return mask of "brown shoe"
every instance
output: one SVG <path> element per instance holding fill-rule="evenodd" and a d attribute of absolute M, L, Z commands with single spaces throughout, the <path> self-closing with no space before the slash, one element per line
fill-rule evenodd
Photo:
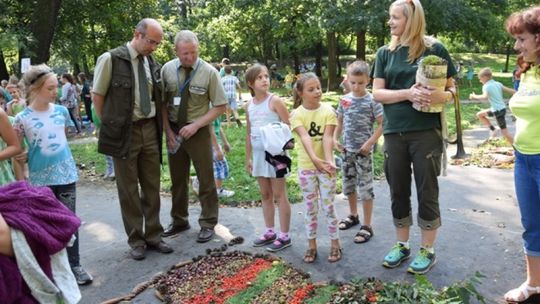
<path fill-rule="evenodd" d="M 200 243 L 204 243 L 209 241 L 213 238 L 214 234 L 214 230 L 215 229 L 211 228 L 202 227 L 198 235 L 198 237 L 196 241 Z"/>
<path fill-rule="evenodd" d="M 161 241 L 156 245 L 148 245 L 148 248 L 164 254 L 172 253 L 174 251 L 168 244 L 163 241 Z"/>
<path fill-rule="evenodd" d="M 145 259 L 145 247 L 143 246 L 137 246 L 133 248 L 132 249 L 129 253 L 130 257 L 135 260 L 141 260 Z"/>
<path fill-rule="evenodd" d="M 173 236 L 183 231 L 188 230 L 191 228 L 189 224 L 189 223 L 183 226 L 176 226 L 172 224 L 168 226 L 162 234 L 162 237 L 168 237 Z"/>

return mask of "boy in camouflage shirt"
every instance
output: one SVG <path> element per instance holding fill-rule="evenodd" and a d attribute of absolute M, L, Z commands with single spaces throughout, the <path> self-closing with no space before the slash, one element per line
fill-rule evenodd
<path fill-rule="evenodd" d="M 342 166 L 343 192 L 348 198 L 350 210 L 350 214 L 339 222 L 339 227 L 342 231 L 360 223 L 357 208 L 357 200 L 361 200 L 363 204 L 363 224 L 354 238 L 354 243 L 365 243 L 374 235 L 371 224 L 374 194 L 373 185 L 372 150 L 382 133 L 383 111 L 382 105 L 373 100 L 371 94 L 365 89 L 369 82 L 369 66 L 363 61 L 356 61 L 347 66 L 347 80 L 351 91 L 340 99 L 338 110 L 338 124 L 334 133 L 334 148 L 342 153 L 343 161 Z M 373 131 L 373 125 L 376 120 L 377 128 Z M 341 144 L 340 139 L 343 132 L 343 136 Z"/>

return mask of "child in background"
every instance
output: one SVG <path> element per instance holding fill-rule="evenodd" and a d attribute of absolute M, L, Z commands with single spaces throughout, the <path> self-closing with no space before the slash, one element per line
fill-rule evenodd
<path fill-rule="evenodd" d="M 230 65 L 227 65 L 224 67 L 225 75 L 221 80 L 228 100 L 228 103 L 226 111 L 227 127 L 230 127 L 230 115 L 231 109 L 238 127 L 242 126 L 239 116 L 238 111 L 238 106 L 236 98 L 237 92 L 238 90 L 239 101 L 241 98 L 241 88 L 240 83 L 237 77 L 232 75 L 232 69 Z"/>
<path fill-rule="evenodd" d="M 503 91 L 513 95 L 516 92 L 513 89 L 506 87 L 499 82 L 492 79 L 492 71 L 488 68 L 483 68 L 478 75 L 480 81 L 483 85 L 482 90 L 482 95 L 478 95 L 473 92 L 470 94 L 469 99 L 474 100 L 488 100 L 490 105 L 490 109 L 483 110 L 479 111 L 476 115 L 480 121 L 490 129 L 490 139 L 496 138 L 496 130 L 487 117 L 495 117 L 502 134 L 509 143 L 513 145 L 513 137 L 509 132 L 506 125 L 506 121 L 505 117 L 506 113 L 506 105 L 503 98 Z"/>
<path fill-rule="evenodd" d="M 295 75 L 292 69 L 288 66 L 287 67 L 287 74 L 285 77 L 285 81 L 284 79 L 286 90 L 287 88 L 287 95 L 290 96 L 292 95 L 293 86 L 296 79 Z"/>
<path fill-rule="evenodd" d="M 338 123 L 334 133 L 334 146 L 342 155 L 343 194 L 347 195 L 350 209 L 350 214 L 339 222 L 339 229 L 344 230 L 360 223 L 358 215 L 357 204 L 358 199 L 363 200 L 363 224 L 354 238 L 354 243 L 365 243 L 374 235 L 371 223 L 374 196 L 373 185 L 372 151 L 382 133 L 383 109 L 381 104 L 374 101 L 371 94 L 367 92 L 366 87 L 369 83 L 369 66 L 363 61 L 356 61 L 347 66 L 347 78 L 351 92 L 341 98 L 338 108 Z M 378 128 L 373 132 L 373 123 L 377 121 Z M 339 140 L 343 132 L 342 145 Z"/>
<path fill-rule="evenodd" d="M 2 108 L 0 108 L 0 186 L 13 182 L 15 178 L 12 166 L 10 159 L 14 156 L 18 154 L 22 151 L 16 134 L 12 126 L 9 118 Z M 3 101 L 3 96 L 0 97 Z"/>
<path fill-rule="evenodd" d="M 61 202 L 75 214 L 76 208 L 76 182 L 78 178 L 78 172 L 68 144 L 66 134 L 71 119 L 67 109 L 63 106 L 54 104 L 56 98 L 58 81 L 53 71 L 44 64 L 30 67 L 24 75 L 22 80 L 29 104 L 23 111 L 16 116 L 14 126 L 20 141 L 26 138 L 28 142 L 28 154 L 22 154 L 16 157 L 19 162 L 28 161 L 29 171 L 29 182 L 36 186 L 47 186 L 52 190 L 56 197 Z M 92 282 L 92 278 L 80 264 L 79 249 L 79 240 L 78 233 L 74 233 L 76 238 L 72 246 L 67 248 L 69 262 L 73 273 L 79 285 L 85 285 Z"/>
<path fill-rule="evenodd" d="M 253 246 L 260 247 L 268 245 L 267 250 L 275 252 L 290 246 L 291 242 L 289 233 L 291 209 L 287 194 L 285 177 L 277 178 L 275 168 L 265 160 L 265 152 L 260 129 L 264 126 L 274 122 L 281 122 L 289 124 L 289 117 L 287 109 L 282 100 L 269 92 L 270 81 L 268 68 L 259 64 L 254 64 L 245 73 L 246 82 L 253 98 L 247 103 L 246 120 L 247 124 L 246 149 L 246 166 L 249 174 L 256 178 L 260 188 L 264 219 L 266 227 L 265 233 L 253 242 Z M 278 205 L 281 232 L 278 236 L 274 228 L 274 217 L 275 211 L 274 200 Z"/>
<path fill-rule="evenodd" d="M 318 213 L 320 207 L 324 210 L 327 223 L 327 227 L 331 242 L 331 246 L 328 262 L 337 262 L 343 257 L 339 239 L 338 222 L 335 211 L 334 202 L 336 179 L 336 170 L 333 153 L 333 133 L 337 123 L 335 111 L 331 106 L 320 103 L 322 92 L 320 81 L 314 73 L 310 72 L 302 75 L 296 83 L 294 93 L 294 111 L 291 115 L 291 126 L 302 145 L 296 145 L 298 154 L 298 174 L 299 184 L 303 194 L 303 198 L 306 205 L 305 221 L 309 248 L 306 252 L 303 260 L 307 263 L 313 263 L 317 256 L 317 247 L 316 238 L 318 223 Z"/>
<path fill-rule="evenodd" d="M 211 130 L 211 138 L 213 149 L 213 165 L 214 175 L 217 193 L 219 198 L 225 198 L 233 196 L 235 193 L 234 191 L 223 189 L 223 181 L 229 177 L 229 167 L 225 154 L 230 151 L 230 145 L 225 134 L 221 125 L 219 116 L 213 123 L 213 133 Z"/>
<path fill-rule="evenodd" d="M 21 97 L 21 93 L 20 88 L 18 84 L 8 84 L 6 88 L 12 97 L 12 99 L 7 105 L 7 113 L 8 115 L 13 117 L 22 111 L 26 106 L 26 101 Z"/>
<path fill-rule="evenodd" d="M 474 75 L 474 68 L 472 63 L 470 61 L 467 66 L 466 76 L 470 89 L 472 86 L 472 82 Z"/>

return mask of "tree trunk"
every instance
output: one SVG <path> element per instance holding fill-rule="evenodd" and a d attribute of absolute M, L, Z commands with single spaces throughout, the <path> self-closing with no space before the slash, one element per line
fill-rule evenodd
<path fill-rule="evenodd" d="M 83 59 L 83 70 L 88 79 L 91 79 L 90 74 L 90 70 L 88 65 L 88 61 L 86 56 L 84 56 Z"/>
<path fill-rule="evenodd" d="M 337 45 L 336 36 L 335 32 L 327 32 L 328 58 L 328 82 L 327 91 L 336 89 L 337 87 L 336 69 L 337 63 Z"/>
<path fill-rule="evenodd" d="M 276 57 L 280 62 L 282 61 L 281 54 L 279 46 L 279 43 L 277 42 L 276 41 L 275 46 Z"/>
<path fill-rule="evenodd" d="M 336 61 L 337 69 L 336 76 L 339 82 L 341 80 L 342 70 L 342 66 L 340 60 L 340 55 L 341 51 L 339 45 L 339 34 L 336 39 Z M 337 86 L 336 87 L 337 89 Z"/>
<path fill-rule="evenodd" d="M 379 34 L 376 39 L 377 43 L 377 46 L 380 47 L 384 46 L 385 42 L 385 35 L 387 34 Z M 385 28 L 386 21 L 383 20 L 382 23 L 382 28 Z"/>
<path fill-rule="evenodd" d="M 293 59 L 294 63 L 293 62 L 295 74 L 296 75 L 300 73 L 299 65 L 300 67 L 300 60 L 298 54 L 298 52 L 295 47 L 292 52 Z"/>
<path fill-rule="evenodd" d="M 24 49 L 20 56 L 19 60 L 25 57 L 30 57 L 33 65 L 48 62 L 50 55 L 50 48 L 54 35 L 58 18 L 58 15 L 62 0 L 52 0 L 48 1 L 35 1 L 34 11 L 29 26 L 29 30 L 35 40 L 28 48 Z"/>
<path fill-rule="evenodd" d="M 366 31 L 364 30 L 360 30 L 356 32 L 356 58 L 359 59 L 366 61 L 365 60 L 366 38 Z"/>
<path fill-rule="evenodd" d="M 0 50 L 0 80 L 7 80 L 9 77 L 9 72 L 8 72 L 4 57 L 2 50 Z"/>
<path fill-rule="evenodd" d="M 509 71 L 509 67 L 510 53 L 511 50 L 510 45 L 508 42 L 506 45 L 506 58 L 505 67 L 503 71 L 505 73 Z"/>
<path fill-rule="evenodd" d="M 230 58 L 230 46 L 227 44 L 223 46 L 223 57 L 221 58 Z"/>
<path fill-rule="evenodd" d="M 315 72 L 317 76 L 322 77 L 322 50 L 323 46 L 321 41 L 320 41 L 315 44 L 316 51 L 315 49 L 316 53 L 315 62 L 316 60 Z"/>
<path fill-rule="evenodd" d="M 73 65 L 73 72 L 72 76 L 78 81 L 77 76 L 81 71 L 80 64 L 77 62 L 76 61 Z"/>

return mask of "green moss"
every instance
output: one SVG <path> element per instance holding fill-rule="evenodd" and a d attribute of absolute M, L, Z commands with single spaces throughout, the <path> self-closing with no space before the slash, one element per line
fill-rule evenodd
<path fill-rule="evenodd" d="M 252 298 L 254 298 L 267 288 L 269 288 L 273 283 L 275 281 L 284 274 L 285 270 L 285 266 L 281 263 L 277 265 L 260 273 L 257 277 L 255 282 L 247 289 L 237 294 L 233 297 L 229 298 L 226 303 L 229 304 L 239 304 L 250 303 Z"/>
<path fill-rule="evenodd" d="M 314 295 L 310 299 L 306 299 L 305 304 L 314 304 L 325 303 L 329 303 L 332 298 L 334 293 L 338 291 L 339 289 L 337 286 L 333 285 L 329 285 L 318 288 L 316 288 L 315 291 Z"/>
<path fill-rule="evenodd" d="M 435 55 L 431 55 L 424 57 L 421 62 L 422 65 L 447 65 L 447 61 L 440 57 Z"/>

